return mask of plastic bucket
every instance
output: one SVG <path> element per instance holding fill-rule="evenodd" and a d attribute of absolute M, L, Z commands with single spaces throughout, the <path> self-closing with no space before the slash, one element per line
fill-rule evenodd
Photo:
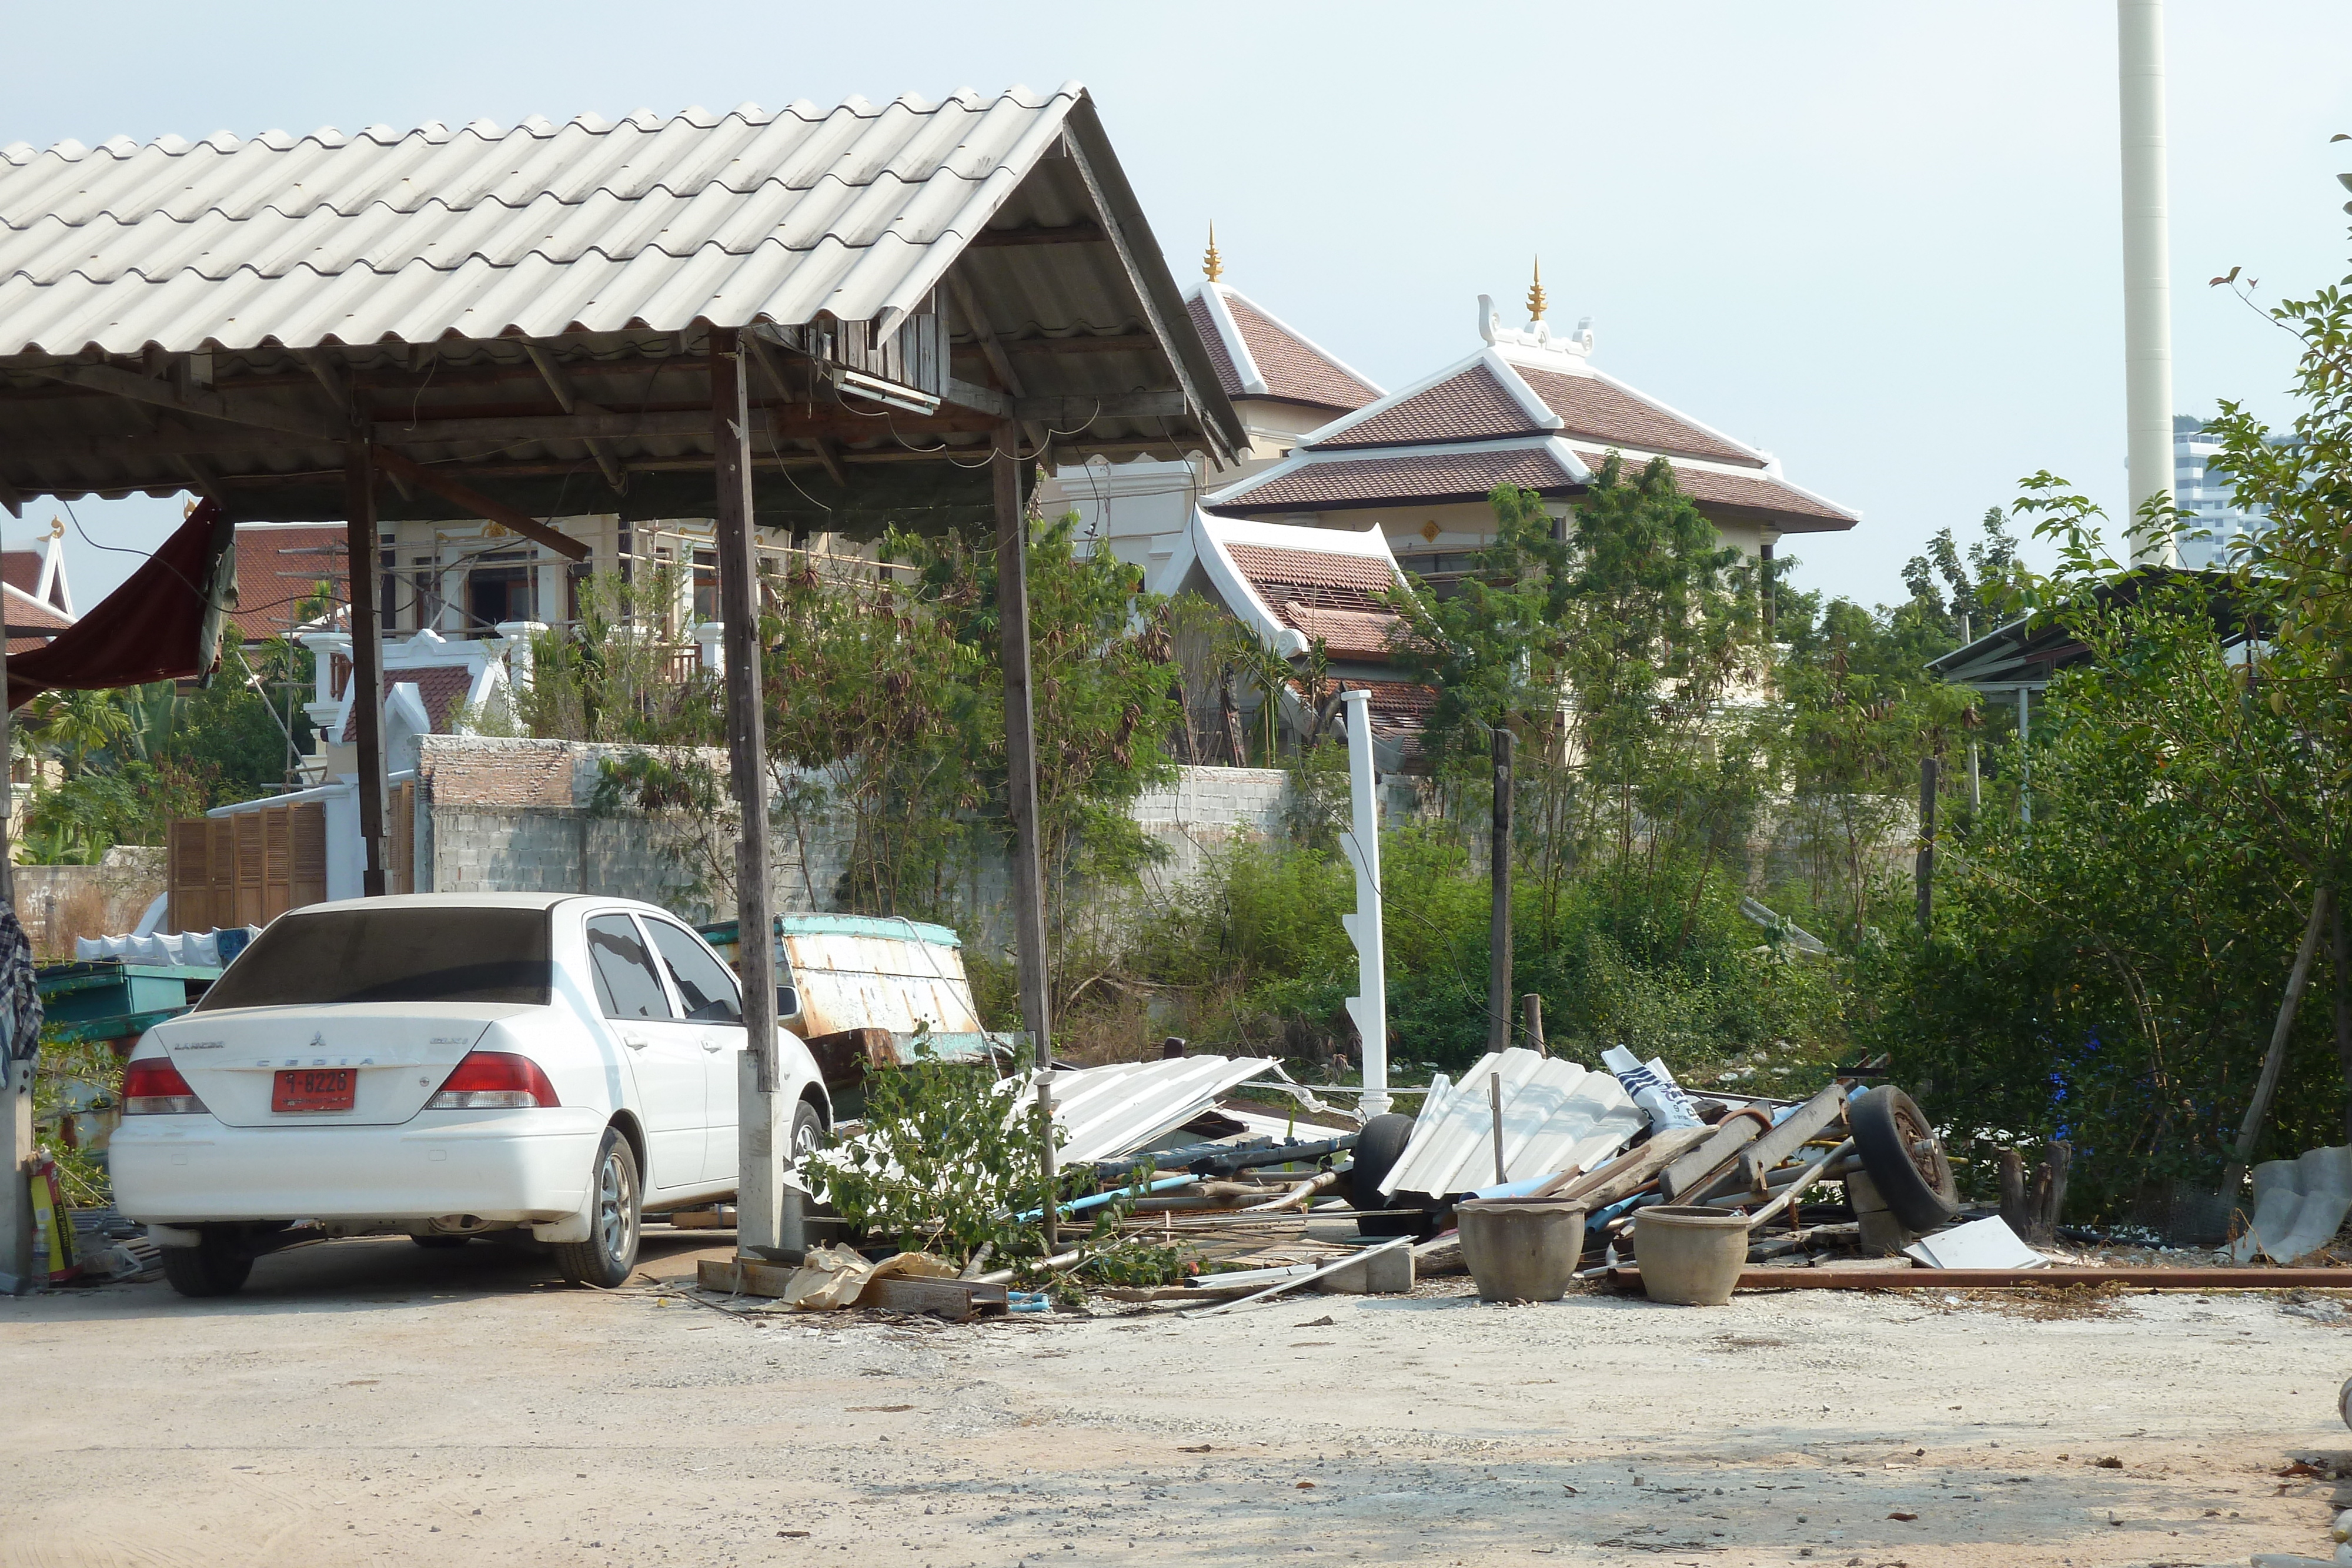
<path fill-rule="evenodd" d="M 1720 1305 L 1729 1302 L 1747 1256 L 1749 1227 L 1746 1218 L 1723 1207 L 1705 1206 L 1659 1206 L 1637 1209 L 1634 1218 L 1634 1247 L 1643 1289 L 1650 1301 L 1674 1304 Z"/>
<path fill-rule="evenodd" d="M 1562 1298 L 1580 1262 L 1586 1227 L 1587 1206 L 1574 1201 L 1492 1199 L 1465 1201 L 1456 1206 L 1455 1214 L 1464 1260 L 1474 1279 L 1482 1301 L 1551 1301 Z"/>

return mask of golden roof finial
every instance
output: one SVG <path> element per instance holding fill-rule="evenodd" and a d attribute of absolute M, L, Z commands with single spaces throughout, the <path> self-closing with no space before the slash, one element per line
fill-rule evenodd
<path fill-rule="evenodd" d="M 1203 258 L 1202 268 L 1207 280 L 1213 282 L 1221 279 L 1223 268 L 1222 257 L 1216 245 L 1213 220 L 1209 226 L 1209 244 Z"/>
<path fill-rule="evenodd" d="M 1547 299 L 1540 279 L 1540 263 L 1538 256 L 1535 261 L 1532 283 L 1527 297 L 1527 305 L 1531 323 L 1541 320 L 1545 313 Z"/>

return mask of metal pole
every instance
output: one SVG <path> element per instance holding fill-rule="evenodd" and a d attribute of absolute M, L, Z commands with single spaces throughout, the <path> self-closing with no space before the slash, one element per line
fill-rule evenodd
<path fill-rule="evenodd" d="M 367 443 L 355 441 L 347 447 L 345 469 L 346 506 L 346 543 L 352 639 L 352 718 L 357 752 L 360 831 L 362 843 L 362 896 L 381 897 L 387 892 L 384 862 L 385 768 L 382 744 L 383 726 L 382 660 L 377 612 L 379 549 L 373 461 Z"/>
<path fill-rule="evenodd" d="M 1051 1023 L 1037 807 L 1034 729 L 1025 553 L 1025 515 L 1022 492 L 1019 426 L 1006 422 L 996 428 L 992 465 L 997 529 L 997 589 L 1003 675 L 1008 778 L 1008 807 L 1013 832 L 1013 924 L 1024 1024 L 1030 1036 L 1035 1070 L 1042 1075 L 1051 1068 Z"/>
<path fill-rule="evenodd" d="M 770 906 L 770 852 L 757 554 L 754 541 L 750 416 L 741 356 L 735 329 L 713 328 L 709 338 L 716 534 L 731 790 L 740 820 L 736 862 L 737 970 L 742 984 L 746 1048 L 738 1076 L 739 1156 L 738 1252 L 749 1256 L 785 1255 L 797 1249 L 799 1239 L 782 1177 L 793 1150 L 778 1146 L 779 1107 L 773 925 Z"/>
<path fill-rule="evenodd" d="M 2030 701 L 2028 689 L 2021 685 L 2017 690 L 2018 742 L 2020 760 L 2020 809 L 2021 823 L 2031 825 L 2029 729 L 2030 726 Z"/>
<path fill-rule="evenodd" d="M 1932 909 L 1932 883 L 1937 828 L 1937 793 L 1940 765 L 1934 756 L 1922 758 L 1919 805 L 1919 842 L 1915 871 L 1917 919 L 1923 934 L 1929 930 Z"/>
<path fill-rule="evenodd" d="M 1490 831 L 1490 923 L 1489 1051 L 1500 1051 L 1509 1047 L 1512 1029 L 1513 961 L 1511 860 L 1514 736 L 1506 725 L 1496 724 L 1492 737 L 1493 799 Z"/>
<path fill-rule="evenodd" d="M 1340 836 L 1341 850 L 1354 869 L 1357 892 L 1356 911 L 1342 916 L 1342 925 L 1359 953 L 1359 991 L 1345 1003 L 1360 1038 L 1362 1091 L 1359 1111 L 1365 1119 L 1386 1113 L 1392 1103 L 1388 1092 L 1383 928 L 1373 741 L 1369 716 L 1370 692 L 1358 687 L 1343 693 L 1350 771 L 1351 831 Z"/>
<path fill-rule="evenodd" d="M 2165 68 L 2162 0 L 2117 0 L 2123 241 L 2130 504 L 2133 514 L 2150 497 L 2168 497 L 2173 487 L 2172 389 L 2169 316 Z M 2131 563 L 2172 563 L 2168 539 L 2145 538 L 2135 528 L 2129 534 Z"/>

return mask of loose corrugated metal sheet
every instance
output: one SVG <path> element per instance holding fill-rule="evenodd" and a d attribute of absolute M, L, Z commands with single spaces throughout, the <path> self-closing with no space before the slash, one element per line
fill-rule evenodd
<path fill-rule="evenodd" d="M 1381 1185 L 1382 1193 L 1409 1192 L 1444 1197 L 1494 1185 L 1494 1124 L 1487 1081 L 1499 1075 L 1503 1086 L 1502 1118 L 1506 1181 L 1520 1181 L 1592 1163 L 1619 1148 L 1648 1122 L 1612 1075 L 1517 1047 L 1484 1058 L 1455 1084 L 1436 1080 L 1402 1157 Z"/>
<path fill-rule="evenodd" d="M 857 99 L 827 111 L 811 105 L 554 124 L 534 118 L 505 131 L 491 124 L 235 138 L 0 149 L 0 354 L 108 352 L 440 340 L 811 321 L 820 312 L 858 321 L 914 308 L 1057 140 L 1083 90 L 1074 82 L 1051 94 L 958 95 L 936 105 L 908 96 L 878 108 Z"/>
<path fill-rule="evenodd" d="M 1051 1092 L 1056 1122 L 1067 1134 L 1058 1156 L 1066 1165 L 1114 1158 L 1140 1148 L 1210 1107 L 1219 1095 L 1276 1065 L 1261 1059 L 1192 1056 L 1145 1062 L 1061 1071 L 1053 1074 Z"/>
<path fill-rule="evenodd" d="M 982 1029 L 962 961 L 960 936 L 948 927 L 904 919 L 824 915 L 775 916 L 777 981 L 798 986 L 803 1012 L 792 1027 L 805 1039 L 868 1028 L 908 1035 L 927 1023 L 934 1035 L 975 1035 Z M 701 926 L 702 934 L 731 965 L 737 956 L 738 925 L 731 921 Z"/>

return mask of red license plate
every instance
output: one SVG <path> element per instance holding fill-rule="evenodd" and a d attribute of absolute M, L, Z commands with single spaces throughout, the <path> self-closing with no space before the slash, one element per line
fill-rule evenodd
<path fill-rule="evenodd" d="M 356 1070 L 352 1069 L 281 1071 L 276 1073 L 271 1108 L 274 1113 L 347 1112 L 354 1107 Z"/>

